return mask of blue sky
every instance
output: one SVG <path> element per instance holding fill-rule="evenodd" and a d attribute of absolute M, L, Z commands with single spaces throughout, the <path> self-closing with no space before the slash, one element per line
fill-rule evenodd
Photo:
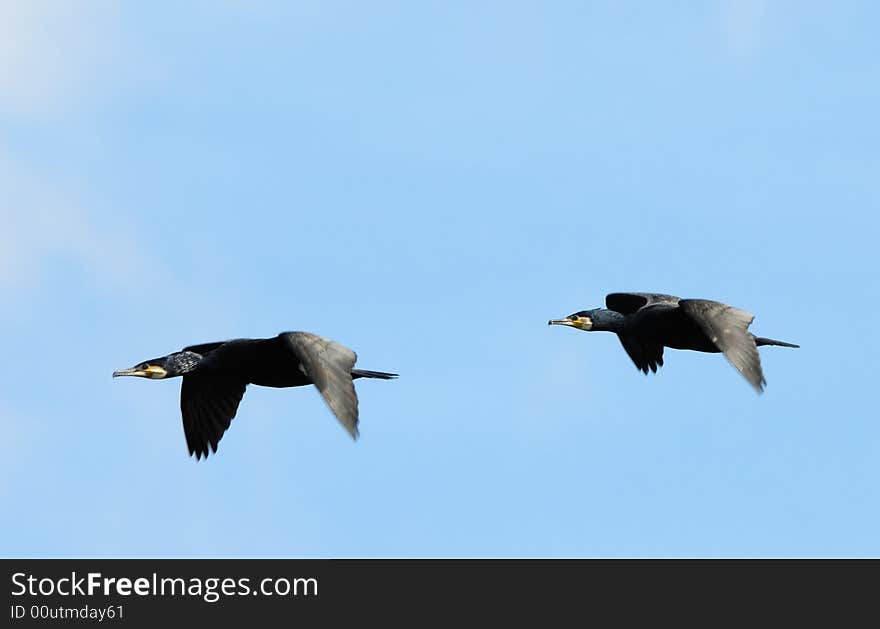
<path fill-rule="evenodd" d="M 326 2 L 60 3 L 41 0 L 0 6 L 0 314 L 5 359 L 0 362 L 0 553 L 7 556 L 256 557 L 657 557 L 880 556 L 880 430 L 875 405 L 880 213 L 880 58 L 875 29 L 880 10 L 874 3 L 767 2 L 754 0 L 653 5 L 613 2 Z M 359 381 L 361 440 L 352 443 L 313 388 L 278 390 L 250 387 L 217 455 L 199 463 L 188 457 L 178 409 L 179 381 L 111 380 L 111 371 L 194 343 L 299 329 L 326 335 L 358 351 L 359 367 L 400 372 L 397 382 Z M 546 320 L 602 304 L 607 291 L 656 291 L 725 301 L 757 314 L 753 332 L 802 344 L 802 350 L 762 349 L 767 391 L 759 397 L 720 356 L 669 350 L 659 375 L 637 373 L 614 336 L 547 327 Z"/>

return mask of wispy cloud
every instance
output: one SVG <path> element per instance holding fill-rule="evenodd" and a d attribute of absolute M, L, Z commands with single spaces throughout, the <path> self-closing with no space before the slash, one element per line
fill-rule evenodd
<path fill-rule="evenodd" d="M 767 6 L 766 0 L 722 0 L 720 4 L 720 13 L 722 25 L 729 49 L 733 55 L 741 59 L 746 59 L 754 56 L 759 50 L 761 46 Z"/>
<path fill-rule="evenodd" d="M 110 1 L 70 2 L 47 0 L 30 0 L 26 2 L 0 2 L 0 94 L 0 114 L 27 117 L 42 117 L 56 115 L 75 105 L 90 93 L 89 89 L 114 60 L 120 40 L 118 27 L 118 4 Z"/>
<path fill-rule="evenodd" d="M 46 264 L 56 256 L 65 256 L 80 264 L 102 283 L 122 286 L 153 271 L 135 267 L 130 252 L 137 250 L 135 235 L 122 224 L 110 224 L 68 190 L 64 190 L 52 177 L 30 171 L 0 151 L 0 188 L 3 192 L 0 208 L 0 285 L 4 287 L 8 296 L 11 288 L 19 289 L 33 284 Z"/>
<path fill-rule="evenodd" d="M 0 117 L 12 124 L 25 120 L 30 124 L 63 126 L 69 124 L 71 116 L 92 109 L 97 95 L 119 89 L 119 76 L 138 75 L 142 67 L 130 67 L 137 56 L 133 46 L 125 42 L 120 4 L 106 0 L 93 0 L 85 3 L 48 0 L 31 0 L 27 2 L 0 2 Z M 9 149 L 0 147 L 0 284 L 6 289 L 6 296 L 14 298 L 37 279 L 41 270 L 53 257 L 66 256 L 81 264 L 102 281 L 120 283 L 139 270 L 131 268 L 131 256 L 125 254 L 135 249 L 135 239 L 118 220 L 111 225 L 108 216 L 90 205 L 87 194 L 71 190 L 55 173 L 40 166 L 41 159 L 23 159 Z"/>

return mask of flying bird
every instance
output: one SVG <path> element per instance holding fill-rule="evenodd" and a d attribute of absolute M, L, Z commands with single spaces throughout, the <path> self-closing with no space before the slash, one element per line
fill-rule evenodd
<path fill-rule="evenodd" d="M 767 345 L 798 348 L 798 345 L 753 335 L 747 331 L 755 316 L 747 312 L 720 302 L 701 299 L 683 299 L 670 295 L 650 293 L 614 293 L 606 295 L 606 308 L 580 311 L 559 320 L 550 320 L 547 325 L 562 325 L 586 331 L 609 331 L 617 334 L 625 350 L 638 369 L 647 374 L 649 369 L 654 373 L 663 363 L 663 347 L 714 353 L 721 352 L 758 392 L 762 392 L 765 383 L 757 347 Z"/>
<path fill-rule="evenodd" d="M 357 378 L 395 379 L 398 374 L 355 369 L 356 355 L 354 351 L 328 339 L 306 332 L 284 332 L 273 338 L 261 339 L 237 339 L 189 346 L 178 352 L 143 362 L 131 368 L 113 372 L 113 376 L 134 376 L 153 379 L 164 379 L 182 376 L 180 404 L 184 431 L 190 455 L 207 457 L 210 449 L 216 453 L 219 441 L 235 416 L 247 384 L 279 388 L 315 385 L 336 417 L 355 440 L 358 435 L 358 401 L 353 382 Z"/>

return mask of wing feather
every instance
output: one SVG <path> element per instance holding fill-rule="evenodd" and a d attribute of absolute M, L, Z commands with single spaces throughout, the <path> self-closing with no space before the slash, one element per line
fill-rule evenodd
<path fill-rule="evenodd" d="M 662 303 L 677 304 L 681 299 L 675 296 L 655 293 L 611 293 L 606 296 L 606 308 L 624 314 L 632 314 L 646 306 Z"/>
<path fill-rule="evenodd" d="M 617 334 L 626 352 L 638 369 L 647 374 L 649 370 L 656 373 L 657 369 L 663 365 L 663 346 L 646 340 L 640 337 L 621 334 Z"/>
<path fill-rule="evenodd" d="M 354 351 L 338 343 L 314 334 L 303 332 L 289 332 L 279 335 L 288 345 L 338 420 L 355 440 L 358 435 L 358 401 L 352 378 L 352 370 L 357 358 Z"/>
<path fill-rule="evenodd" d="M 184 375 L 181 387 L 181 409 L 185 435 L 190 455 L 196 454 L 197 459 L 208 456 L 211 451 L 216 452 L 219 442 L 235 415 L 246 388 L 246 383 L 238 379 L 208 372 Z"/>
<path fill-rule="evenodd" d="M 747 331 L 755 315 L 739 309 L 716 301 L 695 299 L 680 300 L 679 306 L 684 313 L 697 323 L 709 338 L 723 353 L 727 359 L 760 394 L 766 382 L 763 375 L 758 351 L 753 335 Z"/>
<path fill-rule="evenodd" d="M 206 354 L 226 344 L 229 341 L 220 341 L 218 342 L 213 342 L 196 345 L 188 346 L 182 349 L 181 351 L 190 351 L 204 356 Z"/>

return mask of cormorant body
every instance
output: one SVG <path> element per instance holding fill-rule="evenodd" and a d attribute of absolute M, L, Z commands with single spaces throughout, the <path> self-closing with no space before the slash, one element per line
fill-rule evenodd
<path fill-rule="evenodd" d="M 797 348 L 795 344 L 755 336 L 747 330 L 754 318 L 752 314 L 720 302 L 701 299 L 683 299 L 671 295 L 652 293 L 613 293 L 606 296 L 606 308 L 581 311 L 570 315 L 565 319 L 548 321 L 552 325 L 564 325 L 587 331 L 609 331 L 617 334 L 625 350 L 638 369 L 647 374 L 649 370 L 655 372 L 663 363 L 663 347 L 723 354 L 759 393 L 765 384 L 757 346 L 772 345 Z"/>
<path fill-rule="evenodd" d="M 210 449 L 216 452 L 218 443 L 234 416 L 248 384 L 278 388 L 315 385 L 335 415 L 354 439 L 358 434 L 358 401 L 352 380 L 359 378 L 392 379 L 398 374 L 355 369 L 356 354 L 350 349 L 323 337 L 305 332 L 284 332 L 273 338 L 261 339 L 239 339 L 189 346 L 178 352 L 142 363 L 130 369 L 114 372 L 114 376 L 135 376 L 158 379 L 182 376 L 180 404 L 185 434 L 190 454 L 207 457 Z"/>

